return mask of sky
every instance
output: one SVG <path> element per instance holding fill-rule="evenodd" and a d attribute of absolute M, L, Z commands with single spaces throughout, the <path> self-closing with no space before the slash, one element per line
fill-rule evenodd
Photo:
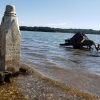
<path fill-rule="evenodd" d="M 16 7 L 16 11 L 18 19 L 20 26 L 46 26 L 60 28 L 76 28 L 87 29 L 91 29 L 100 30 L 100 0 L 0 0 L 0 22 L 1 20 L 5 10 L 6 5 L 8 4 L 15 5 Z"/>

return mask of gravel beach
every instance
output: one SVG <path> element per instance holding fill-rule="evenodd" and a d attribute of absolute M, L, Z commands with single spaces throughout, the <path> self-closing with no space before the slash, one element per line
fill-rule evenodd
<path fill-rule="evenodd" d="M 77 95 L 71 95 L 71 94 L 66 92 L 62 89 L 58 87 L 53 85 L 52 83 L 48 82 L 47 81 L 43 79 L 38 77 L 39 76 L 33 75 L 21 75 L 17 78 L 13 78 L 13 81 L 11 83 L 7 83 L 3 85 L 0 86 L 0 100 L 82 100 L 82 98 L 80 97 L 75 96 Z"/>
<path fill-rule="evenodd" d="M 100 100 L 99 97 L 93 96 L 87 93 L 81 92 L 80 90 L 74 89 L 70 87 L 66 86 L 65 87 L 62 85 L 50 79 L 43 76 L 39 73 L 34 70 L 32 70 L 29 68 L 31 71 L 30 73 L 26 74 L 21 74 L 17 77 L 16 78 L 12 78 L 12 79 L 11 83 L 7 83 L 3 85 L 0 86 L 0 100 Z M 23 64 L 22 66 L 24 66 Z"/>
<path fill-rule="evenodd" d="M 26 99 L 31 100 L 81 100 L 84 98 L 78 97 L 76 95 L 72 95 L 69 93 L 68 93 L 62 89 L 56 86 L 51 83 L 46 81 L 47 80 L 43 80 L 43 79 L 38 77 L 35 75 L 29 75 L 25 77 L 23 76 L 21 76 L 18 82 L 19 86 L 24 94 L 26 98 Z"/>

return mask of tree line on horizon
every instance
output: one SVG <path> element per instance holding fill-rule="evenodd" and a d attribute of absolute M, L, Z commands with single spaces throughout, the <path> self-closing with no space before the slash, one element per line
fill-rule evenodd
<path fill-rule="evenodd" d="M 33 31 L 46 32 L 58 32 L 69 33 L 73 33 L 82 32 L 86 34 L 100 34 L 100 30 L 86 29 L 71 29 L 73 28 L 67 29 L 58 28 L 44 27 L 38 27 L 36 26 L 32 27 L 24 26 L 20 26 L 20 30 L 23 31 Z"/>

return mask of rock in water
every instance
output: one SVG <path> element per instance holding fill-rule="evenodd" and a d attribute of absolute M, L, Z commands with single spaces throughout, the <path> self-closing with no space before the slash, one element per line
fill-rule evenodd
<path fill-rule="evenodd" d="M 18 71 L 19 67 L 18 69 L 19 66 L 20 56 L 20 50 L 21 36 L 18 23 L 16 16 L 16 12 L 15 7 L 14 5 L 7 5 L 5 11 L 4 15 L 2 19 L 0 30 L 0 70 L 3 71 L 11 69 L 15 69 L 15 71 Z"/>

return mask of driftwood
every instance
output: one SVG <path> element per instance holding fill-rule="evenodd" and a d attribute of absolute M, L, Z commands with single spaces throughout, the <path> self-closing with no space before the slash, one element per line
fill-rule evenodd
<path fill-rule="evenodd" d="M 94 45 L 96 50 L 98 50 L 96 51 L 100 50 L 100 44 L 96 44 L 93 40 L 91 40 L 83 33 L 76 33 L 72 38 L 68 39 L 66 39 L 64 44 L 59 44 L 62 46 L 73 46 L 73 48 L 78 49 L 80 49 L 86 47 L 90 49 L 91 49 L 91 46 Z"/>

